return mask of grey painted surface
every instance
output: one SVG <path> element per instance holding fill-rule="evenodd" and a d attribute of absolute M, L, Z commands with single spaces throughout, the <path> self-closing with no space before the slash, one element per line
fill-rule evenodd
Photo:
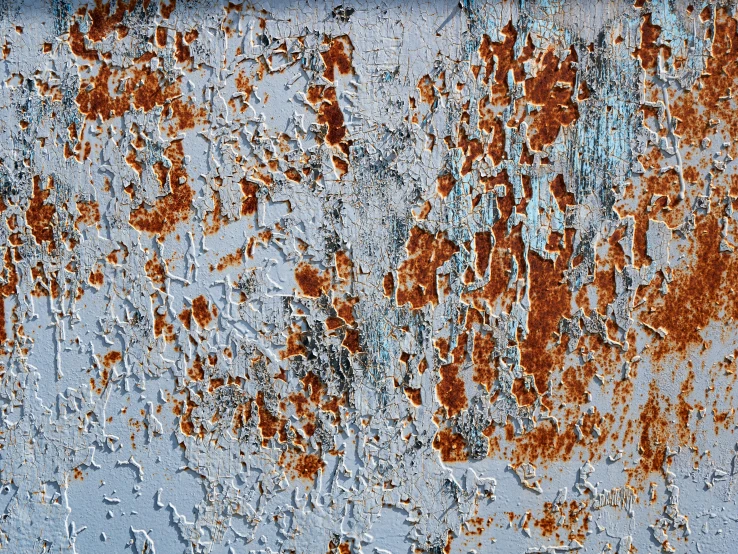
<path fill-rule="evenodd" d="M 315 3 L 277 2 L 257 7 L 239 3 L 138 1 L 96 4 L 1 2 L 0 171 L 0 295 L 3 300 L 0 363 L 0 545 L 5 552 L 267 553 L 556 552 L 734 552 L 738 519 L 734 495 L 735 455 L 736 245 L 736 84 L 738 40 L 733 3 L 584 1 Z"/>

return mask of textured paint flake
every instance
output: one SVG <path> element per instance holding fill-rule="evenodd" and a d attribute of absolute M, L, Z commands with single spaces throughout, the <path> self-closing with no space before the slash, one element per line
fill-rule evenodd
<path fill-rule="evenodd" d="M 0 551 L 18 553 L 312 553 L 350 554 L 734 552 L 738 539 L 736 406 L 738 271 L 738 11 L 733 0 L 490 0 L 326 3 L 195 0 L 0 1 Z"/>

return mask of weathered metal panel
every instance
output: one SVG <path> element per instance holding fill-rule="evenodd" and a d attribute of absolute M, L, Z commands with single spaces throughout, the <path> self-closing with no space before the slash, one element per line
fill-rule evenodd
<path fill-rule="evenodd" d="M 734 495 L 738 262 L 736 256 L 738 39 L 735 2 L 550 0 L 502 2 L 420 0 L 342 3 L 116 0 L 89 3 L 0 1 L 0 298 L 0 549 L 9 552 L 263 553 L 636 552 L 735 552 L 738 517 Z"/>

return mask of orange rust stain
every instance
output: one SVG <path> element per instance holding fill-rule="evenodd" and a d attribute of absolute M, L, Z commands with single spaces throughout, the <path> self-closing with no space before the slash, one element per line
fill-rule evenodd
<path fill-rule="evenodd" d="M 47 204 L 46 201 L 50 194 L 50 189 L 53 185 L 53 179 L 49 178 L 48 187 L 44 190 L 40 190 L 40 178 L 34 175 L 33 182 L 33 192 L 28 209 L 26 213 L 26 219 L 39 246 L 44 241 L 53 242 L 53 234 L 52 221 L 56 210 L 54 204 Z"/>
<path fill-rule="evenodd" d="M 355 319 L 353 313 L 353 308 L 359 301 L 359 297 L 351 297 L 349 296 L 344 299 L 337 297 L 333 298 L 333 307 L 335 308 L 338 315 L 347 325 L 355 325 Z"/>
<path fill-rule="evenodd" d="M 420 94 L 420 99 L 428 105 L 432 105 L 435 99 L 435 88 L 432 80 L 429 75 L 425 75 L 425 76 L 421 78 L 417 85 L 418 90 Z"/>
<path fill-rule="evenodd" d="M 180 98 L 175 98 L 169 105 L 172 115 L 178 121 L 177 130 L 181 131 L 194 128 L 196 125 L 198 116 L 193 105 L 185 102 Z"/>
<path fill-rule="evenodd" d="M 103 285 L 104 280 L 104 276 L 102 271 L 92 271 L 89 276 L 88 281 L 91 285 L 98 289 Z"/>
<path fill-rule="evenodd" d="M 162 1 L 160 5 L 160 13 L 165 19 L 169 19 L 175 8 L 176 8 L 177 0 L 170 0 L 169 3 L 165 3 Z"/>
<path fill-rule="evenodd" d="M 318 456 L 314 454 L 302 454 L 294 464 L 292 468 L 299 478 L 307 480 L 313 480 L 321 469 L 325 468 L 325 462 Z"/>
<path fill-rule="evenodd" d="M 113 350 L 106 353 L 103 358 L 102 362 L 105 367 L 109 369 L 111 368 L 116 364 L 122 361 L 122 356 L 121 352 Z"/>
<path fill-rule="evenodd" d="M 189 45 L 197 36 L 198 32 L 194 30 L 184 34 L 178 31 L 175 33 L 175 59 L 181 64 L 189 64 L 193 62 L 193 57 L 192 57 Z M 191 40 L 187 40 L 189 36 Z"/>
<path fill-rule="evenodd" d="M 474 241 L 474 249 L 476 256 L 475 269 L 478 277 L 483 277 L 488 267 L 489 267 L 491 251 L 491 234 L 489 231 L 475 232 Z"/>
<path fill-rule="evenodd" d="M 346 329 L 345 336 L 342 345 L 346 347 L 350 352 L 355 354 L 362 351 L 361 347 L 360 334 L 359 330 L 355 329 Z"/>
<path fill-rule="evenodd" d="M 578 109 L 572 100 L 571 89 L 563 85 L 575 86 L 576 80 L 576 64 L 578 60 L 575 50 L 572 46 L 568 55 L 561 63 L 551 48 L 544 56 L 539 70 L 535 77 L 530 78 L 525 80 L 525 101 L 542 107 L 535 114 L 529 128 L 530 145 L 535 150 L 541 151 L 544 147 L 553 143 L 562 127 L 568 126 L 579 117 Z"/>
<path fill-rule="evenodd" d="M 578 451 L 580 457 L 594 461 L 603 456 L 602 448 L 608 437 L 607 429 L 613 425 L 614 417 L 609 414 L 602 415 L 596 412 L 583 414 L 581 418 L 580 430 L 583 436 L 581 440 L 573 423 L 557 429 L 555 425 L 548 420 L 539 421 L 536 427 L 532 430 L 515 436 L 512 424 L 508 423 L 505 427 L 506 439 L 513 449 L 505 455 L 510 457 L 515 465 L 525 462 L 535 463 L 543 465 L 571 460 Z M 593 434 L 593 425 L 599 426 L 600 434 L 596 438 Z M 573 421 L 573 414 L 569 411 L 566 415 L 566 420 Z"/>
<path fill-rule="evenodd" d="M 642 67 L 647 70 L 654 69 L 657 64 L 659 53 L 660 51 L 665 59 L 671 57 L 671 49 L 665 45 L 657 45 L 661 32 L 661 27 L 653 24 L 651 12 L 643 15 L 643 21 L 641 27 L 641 37 L 640 46 L 634 51 L 634 55 L 640 59 Z"/>
<path fill-rule="evenodd" d="M 100 221 L 100 215 L 98 203 L 93 201 L 82 203 L 77 204 L 80 215 L 75 222 L 75 228 L 79 229 L 79 224 L 84 224 L 90 227 L 95 227 Z"/>
<path fill-rule="evenodd" d="M 160 288 L 164 285 L 166 276 L 165 270 L 160 260 L 156 256 L 153 258 L 148 260 L 145 264 L 145 270 L 147 275 L 152 282 Z"/>
<path fill-rule="evenodd" d="M 534 376 L 536 388 L 540 391 L 546 391 L 550 372 L 563 364 L 564 346 L 552 344 L 553 334 L 557 332 L 560 319 L 571 315 L 571 294 L 564 279 L 563 272 L 566 268 L 570 252 L 565 250 L 554 262 L 545 260 L 533 252 L 529 252 L 528 262 L 530 310 L 529 321 L 529 332 L 521 346 L 521 359 L 526 371 Z M 570 241 L 567 247 L 571 247 Z"/>
<path fill-rule="evenodd" d="M 234 412 L 233 421 L 233 430 L 236 434 L 239 429 L 243 428 L 250 422 L 252 401 L 248 399 L 248 401 L 244 403 L 239 405 Z"/>
<path fill-rule="evenodd" d="M 151 208 L 140 206 L 131 212 L 129 223 L 138 230 L 157 235 L 167 235 L 174 231 L 176 224 L 190 220 L 194 192 L 187 183 L 187 173 L 184 167 L 184 152 L 181 139 L 172 143 L 165 151 L 165 155 L 172 163 L 171 169 L 165 170 L 169 175 L 170 182 L 172 189 L 171 193 L 159 198 Z"/>
<path fill-rule="evenodd" d="M 202 359 L 198 356 L 196 356 L 193 361 L 192 365 L 188 368 L 187 372 L 189 377 L 194 381 L 202 381 L 205 376 L 204 367 Z"/>
<path fill-rule="evenodd" d="M 465 360 L 468 337 L 466 333 L 458 337 L 458 342 L 451 355 L 453 359 L 451 363 L 441 366 L 440 370 L 441 380 L 436 387 L 436 392 L 440 402 L 447 410 L 448 417 L 453 417 L 467 407 L 467 399 L 464 380 L 458 376 L 461 366 Z"/>
<path fill-rule="evenodd" d="M 252 93 L 254 88 L 246 74 L 241 71 L 237 76 L 235 80 L 236 87 L 239 91 L 244 93 L 248 101 Z"/>
<path fill-rule="evenodd" d="M 232 267 L 236 267 L 240 266 L 243 262 L 244 252 L 245 254 L 245 249 L 243 247 L 234 252 L 221 257 L 216 267 L 218 271 L 223 271 L 227 268 Z"/>
<path fill-rule="evenodd" d="M 352 64 L 353 46 L 350 38 L 346 35 L 332 38 L 329 42 L 330 47 L 326 52 L 322 52 L 321 55 L 326 66 L 323 76 L 329 81 L 334 82 L 336 70 L 340 75 L 347 75 L 353 72 Z"/>
<path fill-rule="evenodd" d="M 731 291 L 738 277 L 738 265 L 729 252 L 720 252 L 721 230 L 718 216 L 712 212 L 696 220 L 697 226 L 694 232 L 694 252 L 689 269 L 678 268 L 674 271 L 668 294 L 661 296 L 650 305 L 650 313 L 641 316 L 655 327 L 663 327 L 669 334 L 657 343 L 652 355 L 658 360 L 670 353 L 686 358 L 689 348 L 702 344 L 701 330 L 711 322 L 727 322 L 738 317 L 738 297 Z"/>
<path fill-rule="evenodd" d="M 394 295 L 394 275 L 390 272 L 384 276 L 383 281 L 383 289 L 385 297 L 392 298 Z"/>
<path fill-rule="evenodd" d="M 341 280 L 351 280 L 354 265 L 351 259 L 345 251 L 340 250 L 335 253 L 335 265 L 338 276 Z"/>
<path fill-rule="evenodd" d="M 443 174 L 437 178 L 437 183 L 436 188 L 439 194 L 444 198 L 448 196 L 454 187 L 456 183 L 455 178 L 450 174 Z"/>
<path fill-rule="evenodd" d="M 189 330 L 191 326 L 191 321 L 192 313 L 191 309 L 185 308 L 178 316 L 178 318 L 186 329 Z"/>
<path fill-rule="evenodd" d="M 170 342 L 176 338 L 174 332 L 174 328 L 172 324 L 167 321 L 167 317 L 166 313 L 160 313 L 159 314 L 157 310 L 154 315 L 154 333 L 156 337 L 164 335 L 166 340 Z"/>
<path fill-rule="evenodd" d="M 322 273 L 314 267 L 302 261 L 295 270 L 295 277 L 302 294 L 308 297 L 317 298 L 329 289 L 330 285 L 330 279 L 329 275 Z"/>
<path fill-rule="evenodd" d="M 285 359 L 297 356 L 306 356 L 307 351 L 303 343 L 303 333 L 298 330 L 294 330 L 288 335 L 286 343 L 286 349 L 280 353 L 280 358 Z"/>
<path fill-rule="evenodd" d="M 641 429 L 638 445 L 641 456 L 640 462 L 636 470 L 641 477 L 645 479 L 648 473 L 660 472 L 666 458 L 666 447 L 672 434 L 671 426 L 667 418 L 667 411 L 669 407 L 667 398 L 658 392 L 656 384 L 652 381 L 649 391 L 649 396 L 641 411 L 639 421 Z"/>
<path fill-rule="evenodd" d="M 206 328 L 213 318 L 217 313 L 215 306 L 210 310 L 208 299 L 201 295 L 192 300 L 192 316 L 193 318 L 201 328 Z"/>
<path fill-rule="evenodd" d="M 126 12 L 132 11 L 137 3 L 137 0 L 130 0 L 127 2 L 123 0 L 116 1 L 116 9 L 112 14 L 110 8 L 110 3 L 104 3 L 100 0 L 95 0 L 95 7 L 89 11 L 91 22 L 89 30 L 87 34 L 88 38 L 94 42 L 99 42 L 105 39 L 113 30 L 120 29 L 123 18 Z"/>
<path fill-rule="evenodd" d="M 455 433 L 448 429 L 443 429 L 438 431 L 433 440 L 433 447 L 440 452 L 441 460 L 446 463 L 453 462 L 466 462 L 468 458 L 465 439 L 460 435 Z"/>
<path fill-rule="evenodd" d="M 329 87 L 324 90 L 323 96 L 323 100 L 318 109 L 318 123 L 327 125 L 328 129 L 326 136 L 326 140 L 329 145 L 334 146 L 342 142 L 345 137 L 347 132 L 344 123 L 344 117 L 337 99 L 335 87 Z"/>
<path fill-rule="evenodd" d="M 159 72 L 152 72 L 147 66 L 131 68 L 128 72 L 113 72 L 106 63 L 101 63 L 97 74 L 88 80 L 81 81 L 79 92 L 76 99 L 81 112 L 85 114 L 88 120 L 95 120 L 98 116 L 105 120 L 120 116 L 125 112 L 133 107 L 142 109 L 148 112 L 156 106 L 161 106 L 179 94 L 179 86 L 177 82 L 166 85 L 162 90 L 159 77 Z M 118 90 L 118 84 L 125 78 L 124 94 L 117 96 L 113 96 L 110 90 Z"/>
<path fill-rule="evenodd" d="M 514 48 L 517 38 L 517 32 L 511 20 L 501 31 L 505 37 L 502 43 L 492 42 L 488 35 L 484 35 L 479 50 L 481 56 L 485 64 L 484 81 L 488 83 L 492 74 L 493 68 L 496 68 L 493 83 L 490 91 L 493 98 L 499 102 L 509 95 L 508 74 L 511 69 L 516 82 L 521 82 L 525 76 L 523 66 L 524 62 L 530 60 L 535 49 L 531 39 L 529 35 L 520 57 L 516 59 L 514 53 Z M 498 58 L 495 66 L 494 56 Z"/>
<path fill-rule="evenodd" d="M 257 194 L 259 189 L 258 185 L 244 178 L 240 182 L 243 195 L 241 210 L 241 215 L 251 215 L 256 213 L 258 205 L 258 201 Z"/>
<path fill-rule="evenodd" d="M 263 443 L 277 435 L 277 434 L 283 427 L 286 422 L 286 420 L 278 416 L 273 415 L 265 405 L 264 396 L 264 392 L 260 391 L 257 394 L 256 404 L 258 408 L 259 420 L 258 426 L 262 436 Z"/>
<path fill-rule="evenodd" d="M 413 309 L 419 309 L 427 303 L 438 304 L 438 296 L 436 270 L 452 257 L 458 250 L 457 246 L 440 233 L 436 236 L 415 226 L 410 232 L 410 236 L 406 245 L 408 257 L 399 267 L 397 273 L 397 302 L 400 306 L 409 303 Z"/>
<path fill-rule="evenodd" d="M 734 47 L 738 38 L 736 21 L 724 6 L 716 10 L 714 22 L 715 27 L 711 49 L 711 54 L 706 61 L 706 67 L 699 79 L 700 86 L 689 90 L 680 91 L 675 98 L 671 111 L 672 115 L 678 119 L 677 133 L 683 137 L 685 143 L 696 146 L 711 132 L 710 120 L 718 120 L 726 124 L 732 137 L 738 135 L 738 117 L 731 102 L 721 100 L 734 85 L 738 70 L 738 50 Z"/>
<path fill-rule="evenodd" d="M 422 401 L 421 390 L 418 388 L 404 387 L 404 391 L 410 401 L 413 405 L 418 406 L 422 405 Z"/>
<path fill-rule="evenodd" d="M 473 380 L 477 383 L 482 384 L 488 391 L 492 390 L 493 384 L 498 377 L 498 373 L 492 362 L 492 355 L 495 348 L 495 344 L 493 335 L 485 333 L 476 333 L 474 336 L 474 341 L 472 353 L 473 369 Z"/>
<path fill-rule="evenodd" d="M 337 156 L 333 156 L 332 159 L 337 174 L 340 179 L 348 173 L 349 167 L 348 162 Z"/>

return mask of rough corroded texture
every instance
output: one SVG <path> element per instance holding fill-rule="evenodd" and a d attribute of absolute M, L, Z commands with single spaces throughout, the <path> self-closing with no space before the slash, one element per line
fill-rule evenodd
<path fill-rule="evenodd" d="M 3 552 L 268 553 L 632 552 L 735 552 L 738 539 L 735 418 L 738 287 L 738 166 L 738 28 L 735 2 L 550 0 L 505 2 L 420 0 L 327 4 L 153 0 L 13 2 L 0 2 L 0 309 L 0 548 Z"/>

